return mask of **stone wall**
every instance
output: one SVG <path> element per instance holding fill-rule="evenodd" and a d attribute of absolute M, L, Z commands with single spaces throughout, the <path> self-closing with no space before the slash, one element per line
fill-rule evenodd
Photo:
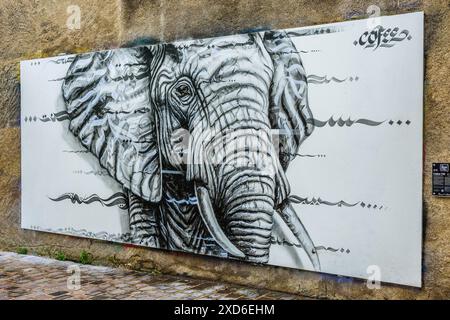
<path fill-rule="evenodd" d="M 78 259 L 82 250 L 91 253 L 94 263 L 113 265 L 155 272 L 162 272 L 218 280 L 318 297 L 335 298 L 450 298 L 450 200 L 431 197 L 431 162 L 450 161 L 450 110 L 448 106 L 450 95 L 449 67 L 450 45 L 450 6 L 448 0 L 384 0 L 335 0 L 314 1 L 310 0 L 234 0 L 220 1 L 194 0 L 39 0 L 2 0 L 0 6 L 0 150 L 0 249 L 13 251 L 26 247 L 30 253 L 52 256 L 61 251 L 71 259 Z M 369 290 L 363 281 L 271 266 L 257 266 L 239 262 L 181 253 L 132 247 L 92 240 L 29 231 L 20 229 L 20 86 L 19 61 L 65 53 L 83 52 L 116 47 L 144 41 L 170 41 L 180 39 L 216 36 L 252 30 L 297 27 L 366 17 L 366 8 L 372 4 L 379 5 L 382 15 L 421 11 L 425 11 L 425 99 L 424 228 L 423 289 L 416 289 L 386 284 L 379 290 Z M 78 5 L 81 9 L 81 30 L 71 30 L 66 26 L 68 5 Z"/>

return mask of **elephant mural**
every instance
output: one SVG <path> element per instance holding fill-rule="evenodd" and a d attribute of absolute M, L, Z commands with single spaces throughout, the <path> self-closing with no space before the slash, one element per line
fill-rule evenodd
<path fill-rule="evenodd" d="M 111 176 L 122 185 L 129 198 L 129 222 L 131 242 L 152 247 L 229 257 L 259 263 L 268 263 L 274 220 L 282 221 L 298 240 L 316 269 L 320 268 L 319 260 L 312 240 L 293 208 L 289 197 L 290 189 L 285 173 L 298 151 L 300 145 L 313 131 L 312 115 L 308 105 L 306 76 L 299 54 L 290 38 L 283 32 L 274 31 L 217 38 L 129 48 L 78 55 L 72 63 L 62 86 L 63 99 L 70 118 L 69 129 L 98 160 Z M 275 140 L 273 132 L 278 132 Z"/>

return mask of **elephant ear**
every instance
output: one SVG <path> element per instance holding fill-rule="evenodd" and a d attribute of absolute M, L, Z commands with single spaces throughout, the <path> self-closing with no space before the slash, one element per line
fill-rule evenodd
<path fill-rule="evenodd" d="M 161 183 L 161 168 L 155 121 L 155 113 L 152 107 L 149 90 L 150 86 L 150 71 L 152 52 L 148 47 L 136 47 L 78 55 L 72 63 L 68 71 L 62 86 L 63 98 L 70 118 L 69 129 L 79 140 L 81 144 L 97 157 L 101 166 L 105 168 L 111 176 L 134 194 L 148 201 L 160 202 L 162 190 Z"/>
<path fill-rule="evenodd" d="M 289 164 L 295 157 L 298 151 L 300 145 L 312 132 L 314 127 L 312 114 L 309 108 L 307 92 L 307 77 L 299 54 L 293 43 L 286 32 L 276 31 L 265 32 L 263 42 L 265 47 L 271 58 L 274 67 L 270 95 L 269 118 L 273 129 L 279 129 L 279 157 L 282 168 L 286 170 Z"/>

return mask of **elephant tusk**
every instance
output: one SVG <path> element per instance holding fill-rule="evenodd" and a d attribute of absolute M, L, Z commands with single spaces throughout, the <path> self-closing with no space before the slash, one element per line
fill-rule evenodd
<path fill-rule="evenodd" d="M 312 263 L 315 270 L 320 272 L 320 263 L 316 249 L 314 244 L 306 229 L 290 204 L 284 206 L 282 210 L 277 211 L 278 213 L 294 235 L 296 237 L 307 254 L 309 258 Z"/>
<path fill-rule="evenodd" d="M 224 233 L 217 220 L 215 215 L 209 195 L 208 190 L 204 187 L 195 185 L 195 189 L 199 211 L 200 215 L 208 230 L 217 243 L 226 251 L 232 255 L 241 258 L 245 258 L 245 254 L 236 247 L 227 237 Z"/>

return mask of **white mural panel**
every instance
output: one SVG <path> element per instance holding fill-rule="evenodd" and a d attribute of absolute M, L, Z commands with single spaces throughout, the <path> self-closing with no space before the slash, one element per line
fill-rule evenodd
<path fill-rule="evenodd" d="M 22 228 L 66 234 L 171 250 L 176 250 L 367 279 L 379 274 L 381 281 L 421 287 L 423 68 L 423 13 L 414 13 L 380 18 L 375 27 L 370 19 L 303 28 L 262 32 L 57 57 L 21 62 L 22 194 Z"/>

